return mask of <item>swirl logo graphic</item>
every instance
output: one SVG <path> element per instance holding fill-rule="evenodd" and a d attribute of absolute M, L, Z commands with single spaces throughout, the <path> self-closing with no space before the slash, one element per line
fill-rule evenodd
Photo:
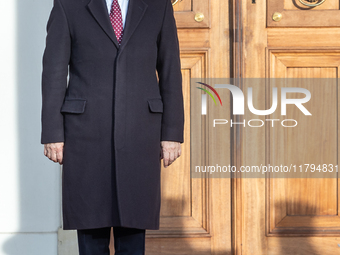
<path fill-rule="evenodd" d="M 200 82 L 196 82 L 198 83 L 205 86 L 210 89 L 210 90 L 214 92 L 214 93 L 218 98 L 221 105 L 222 107 L 222 102 L 220 97 L 216 90 L 211 86 L 205 83 Z M 206 89 L 199 87 L 197 87 L 197 88 L 202 90 L 206 92 L 213 100 L 215 104 L 216 106 L 217 104 L 217 103 L 214 97 L 211 92 L 210 92 Z"/>

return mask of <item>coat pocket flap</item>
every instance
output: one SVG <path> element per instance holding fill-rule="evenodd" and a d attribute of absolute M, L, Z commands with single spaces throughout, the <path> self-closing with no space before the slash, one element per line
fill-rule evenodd
<path fill-rule="evenodd" d="M 158 112 L 162 113 L 163 111 L 163 103 L 162 99 L 158 98 L 154 98 L 156 99 L 149 99 L 147 100 L 149 105 L 150 111 L 153 112 Z"/>
<path fill-rule="evenodd" d="M 65 99 L 60 111 L 60 112 L 77 113 L 83 113 L 85 109 L 86 101 L 86 99 Z"/>

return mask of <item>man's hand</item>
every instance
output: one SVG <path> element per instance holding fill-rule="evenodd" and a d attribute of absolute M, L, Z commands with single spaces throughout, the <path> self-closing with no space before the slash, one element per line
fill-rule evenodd
<path fill-rule="evenodd" d="M 179 142 L 167 141 L 161 141 L 161 159 L 163 159 L 163 163 L 165 168 L 172 164 L 181 154 L 181 145 Z"/>
<path fill-rule="evenodd" d="M 48 157 L 48 158 L 56 163 L 58 162 L 61 166 L 63 163 L 63 152 L 64 142 L 60 142 L 56 143 L 52 143 L 44 144 L 44 155 Z"/>

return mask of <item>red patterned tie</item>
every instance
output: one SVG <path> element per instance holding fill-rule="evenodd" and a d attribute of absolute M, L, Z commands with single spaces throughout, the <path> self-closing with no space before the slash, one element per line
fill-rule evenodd
<path fill-rule="evenodd" d="M 111 7 L 110 14 L 110 20 L 117 38 L 119 44 L 120 46 L 123 34 L 123 28 L 122 15 L 121 10 L 119 5 L 118 0 L 113 0 Z"/>

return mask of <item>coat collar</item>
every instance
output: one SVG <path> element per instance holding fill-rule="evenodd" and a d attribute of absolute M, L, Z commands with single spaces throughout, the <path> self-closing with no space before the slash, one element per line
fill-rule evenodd
<path fill-rule="evenodd" d="M 145 12 L 148 5 L 142 0 L 129 0 L 127 13 L 122 41 L 120 47 L 119 45 L 110 20 L 107 9 L 106 4 L 104 0 L 91 0 L 88 5 L 89 10 L 98 23 L 104 31 L 109 37 L 118 49 L 122 50 L 135 30 L 137 26 L 142 18 Z"/>

